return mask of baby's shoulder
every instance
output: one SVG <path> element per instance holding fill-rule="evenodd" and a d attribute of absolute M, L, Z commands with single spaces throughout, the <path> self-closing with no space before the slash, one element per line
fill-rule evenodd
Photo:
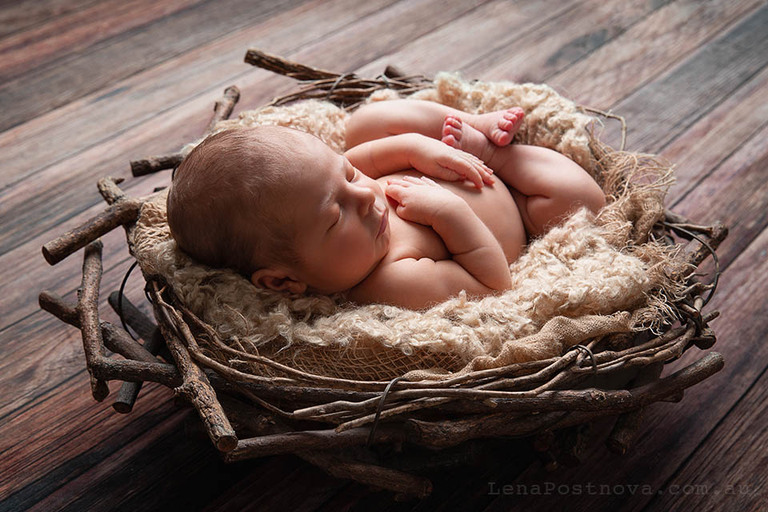
<path fill-rule="evenodd" d="M 356 303 L 381 303 L 392 304 L 408 308 L 418 309 L 424 307 L 428 303 L 439 302 L 448 296 L 436 275 L 444 262 L 435 261 L 429 258 L 405 258 L 383 262 L 372 271 L 364 280 L 349 291 L 348 298 Z"/>
<path fill-rule="evenodd" d="M 349 290 L 348 297 L 355 302 L 362 303 L 380 302 L 381 294 L 392 280 L 398 276 L 401 266 L 394 264 L 399 260 L 390 258 L 384 258 L 362 281 Z"/>

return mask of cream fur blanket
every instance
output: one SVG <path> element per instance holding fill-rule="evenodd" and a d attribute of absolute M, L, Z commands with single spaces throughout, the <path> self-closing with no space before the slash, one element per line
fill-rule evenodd
<path fill-rule="evenodd" d="M 407 373 L 410 379 L 429 378 L 559 355 L 571 346 L 605 334 L 622 333 L 659 321 L 669 312 L 664 301 L 679 289 L 683 265 L 670 250 L 648 239 L 652 225 L 663 216 L 663 198 L 670 181 L 669 169 L 651 157 L 607 151 L 595 144 L 588 129 L 596 122 L 546 85 L 467 82 L 452 74 L 439 74 L 434 87 L 411 97 L 440 102 L 469 112 L 486 112 L 520 105 L 527 113 L 515 142 L 545 146 L 565 154 L 589 171 L 603 188 L 609 203 L 596 219 L 583 210 L 533 243 L 510 268 L 514 286 L 503 294 L 472 301 L 461 295 L 429 309 L 417 312 L 383 305 L 356 306 L 345 301 L 342 295 L 331 297 L 312 296 L 290 297 L 256 288 L 235 272 L 198 266 L 175 247 L 165 220 L 165 194 L 161 193 L 146 202 L 132 239 L 134 251 L 146 275 L 159 275 L 171 285 L 179 300 L 213 327 L 231 347 L 257 354 L 308 372 L 332 377 L 382 381 Z M 307 101 L 283 107 L 269 107 L 242 113 L 239 119 L 220 123 L 219 130 L 239 125 L 278 124 L 315 133 L 337 151 L 343 151 L 345 111 L 325 102 Z M 381 101 L 395 97 L 393 92 L 378 92 L 369 101 Z M 210 354 L 225 364 L 236 364 L 209 346 Z M 266 373 L 275 371 L 252 364 L 248 371 Z"/>

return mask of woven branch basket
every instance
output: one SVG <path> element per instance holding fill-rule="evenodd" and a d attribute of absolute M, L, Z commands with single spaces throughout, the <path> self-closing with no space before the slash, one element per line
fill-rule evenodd
<path fill-rule="evenodd" d="M 143 380 L 167 385 L 194 406 L 211 441 L 229 462 L 281 453 L 294 453 L 337 477 L 350 479 L 407 496 L 423 497 L 431 493 L 431 482 L 425 477 L 383 465 L 376 457 L 376 447 L 417 445 L 436 450 L 464 446 L 473 439 L 537 436 L 541 449 L 553 448 L 552 432 L 563 432 L 605 417 L 617 418 L 607 443 L 611 451 L 626 453 L 639 427 L 643 407 L 658 401 L 680 401 L 685 389 L 711 376 L 724 366 L 721 355 L 711 351 L 691 365 L 662 378 L 662 366 L 679 358 L 689 348 L 709 349 L 716 339 L 708 324 L 718 314 L 701 312 L 715 290 L 717 271 L 713 284 L 701 284 L 690 271 L 683 295 L 667 305 L 679 320 L 635 334 L 618 349 L 601 335 L 552 358 L 475 371 L 438 380 L 410 381 L 398 378 L 387 381 L 352 380 L 313 374 L 266 357 L 238 350 L 223 342 L 216 330 L 185 307 L 165 280 L 142 269 L 155 319 L 149 319 L 118 292 L 109 295 L 109 302 L 144 342 L 136 342 L 124 328 L 99 320 L 98 308 L 101 271 L 101 236 L 121 225 L 131 235 L 144 200 L 126 197 L 113 178 L 101 179 L 99 189 L 109 206 L 103 213 L 42 247 L 46 261 L 52 264 L 85 247 L 82 284 L 76 306 L 45 290 L 39 297 L 42 308 L 81 330 L 94 399 L 101 401 L 108 395 L 107 381 L 124 381 L 113 407 L 120 412 L 130 412 Z M 406 75 L 391 67 L 373 81 L 329 72 L 285 60 L 256 50 L 249 50 L 245 62 L 303 81 L 297 92 L 274 100 L 272 106 L 310 98 L 326 100 L 351 110 L 376 91 L 389 88 L 407 94 L 432 86 L 429 79 Z M 672 244 L 682 239 L 684 256 L 695 270 L 709 255 L 717 262 L 715 250 L 728 233 L 724 225 L 698 226 L 668 211 L 664 219 L 653 227 L 653 238 Z M 181 153 L 131 162 L 134 177 L 175 166 L 183 159 Z M 216 104 L 208 131 L 231 113 L 240 91 L 231 86 Z M 231 366 L 213 358 L 201 340 L 229 354 Z M 246 372 L 248 366 L 269 368 L 268 376 Z M 105 348 L 125 359 L 107 357 Z M 576 441 L 564 450 L 576 450 Z"/>

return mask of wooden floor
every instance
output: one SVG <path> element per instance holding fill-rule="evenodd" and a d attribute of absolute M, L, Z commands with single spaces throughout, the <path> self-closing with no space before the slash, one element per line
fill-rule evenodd
<path fill-rule="evenodd" d="M 28 0 L 0 5 L 0 487 L 0 511 L 297 510 L 301 511 L 372 510 L 612 510 L 768 510 L 768 307 L 768 3 L 758 0 L 401 0 L 273 0 Z M 129 178 L 128 159 L 174 151 L 203 132 L 214 100 L 232 83 L 244 92 L 237 111 L 261 105 L 294 84 L 241 62 L 250 46 L 326 69 L 376 76 L 390 63 L 412 72 L 460 71 L 471 79 L 547 82 L 577 102 L 625 116 L 629 126 L 628 149 L 662 154 L 677 164 L 677 181 L 667 201 L 675 211 L 706 224 L 720 219 L 732 229 L 720 252 L 723 275 L 711 307 L 723 313 L 713 324 L 727 365 L 719 374 L 688 391 L 682 403 L 652 405 L 634 450 L 623 458 L 609 453 L 598 438 L 579 467 L 549 472 L 526 442 L 511 445 L 481 465 L 433 472 L 434 494 L 424 501 L 394 502 L 390 494 L 332 478 L 293 456 L 279 456 L 225 466 L 207 441 L 185 432 L 196 419 L 175 405 L 169 389 L 147 385 L 133 413 L 124 416 L 91 399 L 79 333 L 37 309 L 37 294 L 44 288 L 72 298 L 79 279 L 80 255 L 51 268 L 42 259 L 40 246 L 104 208 L 94 183 L 105 174 L 128 178 L 123 187 L 134 196 L 168 184 L 168 172 L 139 179 Z M 105 290 L 115 290 L 130 264 L 122 234 L 105 236 Z M 131 278 L 127 295 L 140 302 L 142 284 Z M 617 125 L 607 121 L 605 139 L 617 143 Z M 115 322 L 115 315 L 103 308 L 104 318 Z"/>

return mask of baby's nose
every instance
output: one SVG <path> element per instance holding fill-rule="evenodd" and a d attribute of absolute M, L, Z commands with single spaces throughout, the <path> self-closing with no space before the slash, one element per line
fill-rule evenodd
<path fill-rule="evenodd" d="M 376 197 L 374 192 L 372 188 L 363 186 L 359 186 L 358 195 L 360 202 L 360 206 L 362 213 L 367 213 L 372 207 L 375 202 Z"/>

